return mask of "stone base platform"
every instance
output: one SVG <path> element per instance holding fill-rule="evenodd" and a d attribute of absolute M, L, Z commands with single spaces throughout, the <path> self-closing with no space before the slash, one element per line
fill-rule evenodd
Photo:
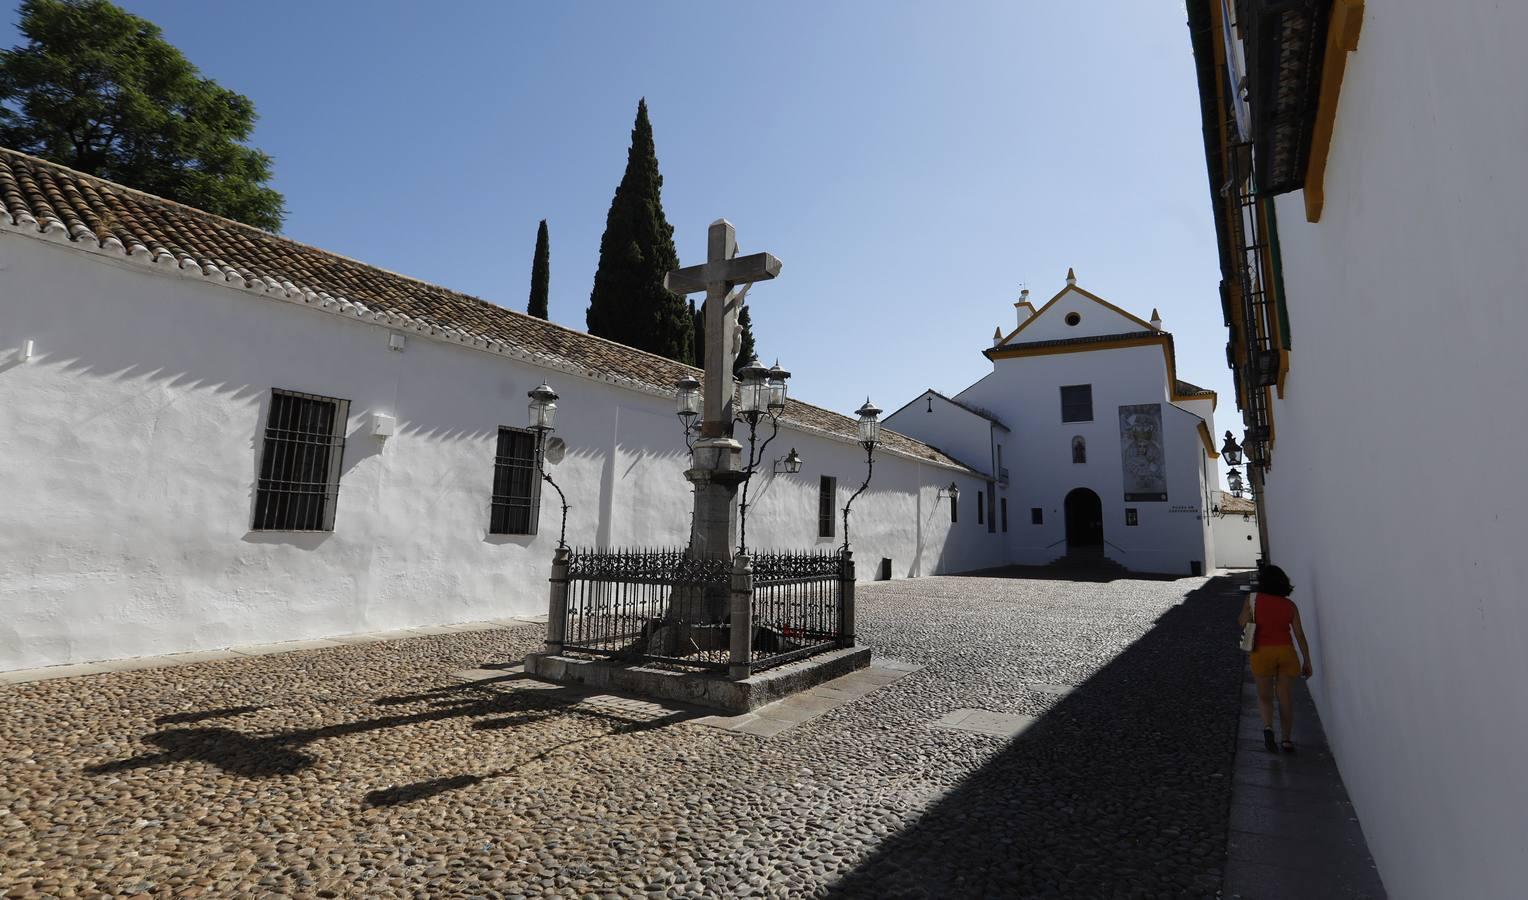
<path fill-rule="evenodd" d="M 870 665 L 871 651 L 869 647 L 852 647 L 829 651 L 798 661 L 775 667 L 742 680 L 733 680 L 717 672 L 681 672 L 605 659 L 589 659 L 543 653 L 527 654 L 523 670 L 535 677 L 594 688 L 624 691 L 646 696 L 723 710 L 735 714 L 745 713 Z"/>

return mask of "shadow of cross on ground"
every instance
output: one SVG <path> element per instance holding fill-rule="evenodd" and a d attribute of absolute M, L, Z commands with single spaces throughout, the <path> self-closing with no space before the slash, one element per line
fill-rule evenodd
<path fill-rule="evenodd" d="M 556 743 L 509 766 L 478 773 L 465 773 L 372 791 L 365 796 L 366 806 L 390 806 L 417 801 L 507 775 L 565 749 L 614 736 L 661 728 L 704 715 L 703 711 L 645 708 L 644 704 L 623 704 L 617 708 L 587 704 L 591 691 L 538 684 L 535 690 L 512 690 L 516 682 L 531 681 L 526 675 L 515 673 L 430 689 L 413 695 L 397 695 L 378 698 L 371 703 L 381 707 L 426 703 L 429 709 L 261 735 L 245 733 L 227 726 L 164 729 L 142 736 L 144 742 L 160 750 L 85 768 L 87 774 L 100 775 L 186 762 L 209 763 L 227 774 L 254 779 L 295 774 L 318 763 L 319 757 L 302 749 L 317 741 L 399 727 L 471 717 L 474 730 L 487 731 L 508 729 L 533 724 L 555 716 L 577 716 L 610 724 L 608 730 Z M 156 724 L 175 724 L 239 716 L 261 710 L 257 705 L 160 716 Z"/>

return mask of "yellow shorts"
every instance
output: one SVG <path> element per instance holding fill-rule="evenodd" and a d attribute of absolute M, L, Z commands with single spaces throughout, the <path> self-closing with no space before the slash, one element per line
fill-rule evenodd
<path fill-rule="evenodd" d="M 1250 655 L 1250 666 L 1254 677 L 1295 677 L 1300 675 L 1301 666 L 1293 646 L 1286 644 L 1265 646 L 1255 649 Z"/>

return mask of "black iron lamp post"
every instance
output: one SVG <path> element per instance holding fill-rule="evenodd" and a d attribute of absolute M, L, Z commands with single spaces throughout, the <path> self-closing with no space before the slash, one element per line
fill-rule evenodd
<path fill-rule="evenodd" d="M 742 492 L 739 504 L 739 554 L 746 553 L 746 521 L 750 480 L 763 460 L 769 443 L 778 435 L 779 420 L 785 409 L 788 391 L 787 382 L 792 375 L 777 363 L 767 370 L 756 358 L 737 373 L 740 381 L 737 409 L 737 419 L 747 423 L 749 431 L 749 449 L 748 462 L 742 474 Z M 771 433 L 760 445 L 757 441 L 757 429 L 760 421 L 767 417 L 771 424 Z"/>
<path fill-rule="evenodd" d="M 859 444 L 867 453 L 867 472 L 865 480 L 850 498 L 843 509 L 844 539 L 842 549 L 846 554 L 849 550 L 849 519 L 852 503 L 868 487 L 873 473 L 874 450 L 879 443 L 879 416 L 883 410 L 874 406 L 868 398 L 857 411 Z"/>
<path fill-rule="evenodd" d="M 530 428 L 536 435 L 536 462 L 538 474 L 557 491 L 561 504 L 562 517 L 558 548 L 563 550 L 567 547 L 565 539 L 568 505 L 563 491 L 545 470 L 545 448 L 547 435 L 553 431 L 559 395 L 544 381 L 540 386 L 528 392 Z"/>

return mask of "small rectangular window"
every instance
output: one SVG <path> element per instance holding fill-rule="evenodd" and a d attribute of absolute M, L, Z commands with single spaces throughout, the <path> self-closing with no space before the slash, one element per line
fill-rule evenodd
<path fill-rule="evenodd" d="M 1138 512 L 1136 508 L 1125 508 L 1125 526 L 1138 526 Z"/>
<path fill-rule="evenodd" d="M 1043 524 L 1043 508 L 1031 508 L 1031 520 L 1033 525 L 1039 525 Z"/>
<path fill-rule="evenodd" d="M 958 507 L 957 498 L 953 494 L 950 498 L 950 520 L 951 524 L 956 524 L 958 521 Z"/>
<path fill-rule="evenodd" d="M 988 492 L 986 498 L 986 519 L 987 529 L 989 533 L 995 533 L 997 525 L 996 518 L 996 495 L 989 482 Z"/>
<path fill-rule="evenodd" d="M 501 427 L 498 434 L 491 508 L 490 533 L 502 535 L 534 535 L 538 532 L 541 479 L 536 467 L 536 438 L 533 433 L 521 429 Z"/>
<path fill-rule="evenodd" d="M 267 418 L 252 531 L 332 531 L 348 416 L 348 401 L 274 389 Z"/>
<path fill-rule="evenodd" d="M 820 476 L 818 538 L 831 538 L 835 536 L 836 528 L 836 477 L 826 476 Z"/>
<path fill-rule="evenodd" d="M 1062 422 L 1074 422 L 1093 421 L 1093 410 L 1091 384 L 1085 385 L 1062 386 L 1060 389 Z"/>
<path fill-rule="evenodd" d="M 1004 533 L 1008 532 L 1008 510 L 1006 497 L 1000 499 L 1001 528 Z"/>
<path fill-rule="evenodd" d="M 977 508 L 977 523 L 982 525 L 985 521 L 984 514 L 985 496 L 984 492 L 978 491 L 976 504 Z"/>

